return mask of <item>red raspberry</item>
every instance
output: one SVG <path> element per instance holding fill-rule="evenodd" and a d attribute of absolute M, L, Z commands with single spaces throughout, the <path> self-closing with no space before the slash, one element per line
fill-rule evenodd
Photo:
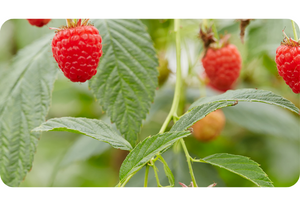
<path fill-rule="evenodd" d="M 276 62 L 279 75 L 283 78 L 287 85 L 291 88 L 293 92 L 297 94 L 300 93 L 300 45 L 296 43 L 298 42 L 293 41 L 293 42 L 289 39 L 290 40 L 289 44 L 287 43 L 282 43 L 282 45 L 277 48 L 275 62 Z"/>
<path fill-rule="evenodd" d="M 98 31 L 94 26 L 90 25 L 82 25 L 70 28 L 66 28 L 57 32 L 52 41 L 52 49 L 53 55 L 58 64 L 59 68 L 63 71 L 64 75 L 68 78 L 73 82 L 84 82 L 92 78 L 97 72 L 97 67 L 99 63 L 100 58 L 102 54 L 102 44 L 101 46 L 102 39 Z"/>
<path fill-rule="evenodd" d="M 27 19 L 30 24 L 34 26 L 41 27 L 42 27 L 50 22 L 51 19 Z"/>
<path fill-rule="evenodd" d="M 205 70 L 207 76 L 210 80 L 210 85 L 218 90 L 225 91 L 231 88 L 239 76 L 241 68 L 241 58 L 238 50 L 233 44 L 228 44 L 221 48 L 217 49 L 209 48 L 205 56 L 202 60 L 203 66 Z"/>

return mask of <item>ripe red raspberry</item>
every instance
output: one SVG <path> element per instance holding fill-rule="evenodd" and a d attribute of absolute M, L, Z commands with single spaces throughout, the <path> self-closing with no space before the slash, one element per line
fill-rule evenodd
<path fill-rule="evenodd" d="M 81 25 L 76 27 L 68 28 L 64 28 L 63 30 L 59 30 L 54 37 L 52 41 L 52 49 L 53 55 L 58 64 L 59 68 L 63 71 L 64 75 L 68 78 L 73 82 L 84 82 L 92 78 L 97 72 L 97 67 L 99 63 L 100 58 L 102 54 L 102 44 L 101 46 L 102 39 L 98 31 L 94 26 L 90 25 Z"/>
<path fill-rule="evenodd" d="M 291 88 L 293 92 L 297 94 L 300 93 L 300 44 L 290 38 L 285 38 L 284 42 L 282 42 L 281 46 L 278 47 L 276 51 L 276 55 L 275 62 L 276 62 L 279 75 L 283 78 L 287 85 Z"/>
<path fill-rule="evenodd" d="M 50 22 L 51 19 L 27 19 L 30 24 L 34 26 L 41 27 L 42 27 Z"/>
<path fill-rule="evenodd" d="M 210 81 L 210 85 L 218 90 L 225 91 L 231 88 L 239 76 L 241 68 L 241 58 L 238 50 L 233 44 L 228 44 L 223 47 L 218 49 L 213 48 L 209 48 L 205 56 L 202 60 L 202 63 L 205 70 L 206 74 Z"/>

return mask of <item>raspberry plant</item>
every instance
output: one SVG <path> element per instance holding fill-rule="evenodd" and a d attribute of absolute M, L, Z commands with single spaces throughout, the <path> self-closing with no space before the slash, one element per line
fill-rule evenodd
<path fill-rule="evenodd" d="M 192 157 L 184 140 L 193 132 L 192 126 L 209 114 L 219 109 L 235 106 L 243 102 L 254 102 L 273 105 L 284 108 L 299 115 L 299 109 L 289 100 L 270 91 L 252 88 L 229 90 L 222 94 L 210 96 L 203 95 L 191 104 L 187 110 L 181 109 L 184 105 L 182 98 L 186 89 L 186 83 L 182 76 L 181 61 L 181 55 L 182 37 L 179 18 L 174 20 L 174 41 L 176 48 L 176 77 L 175 90 L 171 108 L 158 133 L 154 133 L 143 140 L 139 139 L 141 127 L 155 97 L 155 91 L 158 86 L 158 59 L 152 40 L 143 23 L 137 19 L 117 20 L 104 19 L 106 20 L 90 20 L 95 28 L 90 27 L 90 32 L 83 26 L 81 31 L 91 34 L 88 38 L 95 42 L 96 48 L 88 49 L 89 43 L 85 34 L 79 34 L 70 51 L 78 48 L 79 52 L 84 51 L 92 55 L 96 53 L 96 59 L 101 58 L 98 66 L 98 59 L 93 62 L 99 68 L 88 71 L 86 76 L 82 78 L 89 63 L 83 63 L 75 77 L 69 76 L 78 56 L 75 52 L 69 53 L 66 45 L 58 46 L 57 42 L 67 43 L 68 38 L 59 38 L 64 36 L 64 30 L 59 31 L 56 36 L 50 33 L 18 52 L 8 69 L 0 75 L 0 174 L 3 181 L 10 186 L 18 186 L 31 168 L 38 140 L 42 132 L 51 131 L 65 131 L 80 134 L 95 139 L 97 145 L 103 149 L 108 148 L 108 144 L 114 148 L 129 151 L 121 166 L 119 173 L 119 182 L 115 185 L 122 188 L 135 176 L 143 172 L 143 185 L 147 188 L 149 179 L 154 177 L 158 187 L 174 187 L 179 181 L 181 186 L 187 186 L 175 178 L 173 165 L 169 161 L 172 150 L 175 161 L 186 160 L 189 172 L 184 177 L 190 176 L 191 186 L 196 187 L 200 185 L 194 174 L 196 163 L 204 163 L 227 170 L 244 178 L 261 187 L 273 187 L 272 182 L 257 162 L 245 156 L 226 153 L 217 153 L 201 158 Z M 102 120 L 79 117 L 69 117 L 53 118 L 46 121 L 46 116 L 48 112 L 54 83 L 58 73 L 63 73 L 73 81 L 88 81 L 90 91 L 106 113 L 113 125 Z M 162 185 L 158 174 L 157 160 L 163 164 L 163 170 L 170 185 Z M 63 57 L 72 56 L 72 64 L 66 64 Z M 243 116 L 239 121 L 242 125 L 248 116 Z M 149 169 L 153 169 L 153 177 L 149 177 Z M 203 90 L 204 81 L 196 75 L 199 79 Z M 182 150 L 184 154 L 184 160 L 178 152 Z M 160 40 L 159 45 L 164 46 L 166 42 Z M 78 24 L 82 25 L 80 20 L 75 20 Z M 251 112 L 247 106 L 242 108 Z M 263 131 L 271 132 L 268 127 Z M 51 50 L 51 39 L 53 52 L 54 59 Z M 86 54 L 85 61 L 89 58 Z M 98 31 L 102 39 L 98 37 Z M 194 68 L 191 63 L 190 69 Z"/>

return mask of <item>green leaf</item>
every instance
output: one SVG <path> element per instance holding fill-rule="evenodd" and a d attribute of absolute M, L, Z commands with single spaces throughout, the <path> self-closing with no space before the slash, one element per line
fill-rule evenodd
<path fill-rule="evenodd" d="M 103 39 L 103 55 L 100 60 L 97 74 L 89 81 L 89 85 L 96 98 L 110 117 L 112 122 L 114 122 L 121 133 L 130 142 L 132 146 L 135 146 L 142 122 L 149 110 L 154 98 L 155 90 L 158 86 L 157 71 L 158 62 L 154 48 L 150 37 L 141 21 L 133 19 L 119 20 L 94 20 L 93 22 Z"/>
<path fill-rule="evenodd" d="M 61 168 L 66 167 L 75 162 L 83 161 L 88 159 L 94 156 L 98 156 L 105 152 L 106 150 L 110 148 L 110 145 L 106 143 L 100 142 L 92 138 L 84 136 L 80 136 L 74 143 L 67 151 L 59 165 Z"/>
<path fill-rule="evenodd" d="M 257 103 L 249 103 L 243 102 L 233 107 L 227 108 L 222 109 L 225 115 L 227 120 L 239 125 L 255 133 L 273 136 L 280 138 L 284 138 L 290 141 L 299 141 L 299 119 L 295 118 L 292 113 L 288 111 L 281 108 L 270 105 L 263 104 Z"/>
<path fill-rule="evenodd" d="M 183 115 L 175 124 L 170 131 L 180 131 L 185 130 L 191 126 L 196 122 L 203 118 L 208 114 L 218 109 L 226 107 L 235 105 L 239 102 L 259 102 L 268 104 L 275 105 L 282 107 L 299 114 L 299 109 L 292 103 L 288 100 L 284 98 L 269 91 L 260 90 L 252 89 L 241 89 L 237 90 L 230 90 L 220 95 L 209 97 L 200 98 L 189 107 L 189 112 Z"/>
<path fill-rule="evenodd" d="M 36 147 L 40 133 L 34 133 L 30 132 L 32 128 L 36 127 L 44 121 L 50 105 L 51 96 L 58 69 L 52 56 L 51 47 L 51 39 L 54 34 L 49 34 L 18 52 L 14 59 L 10 68 L 0 75 L 0 159 L 0 174 L 4 183 L 10 186 L 18 186 L 31 168 Z"/>
<path fill-rule="evenodd" d="M 272 57 L 268 56 L 265 52 L 262 56 L 262 64 L 271 74 L 275 75 L 274 78 L 278 75 L 278 73 L 275 60 L 274 57 Z"/>
<path fill-rule="evenodd" d="M 42 124 L 38 127 L 32 130 L 33 132 L 42 131 L 64 131 L 76 133 L 85 135 L 100 141 L 104 142 L 109 143 L 112 147 L 124 150 L 131 150 L 132 148 L 130 144 L 110 126 L 101 120 L 84 118 L 63 117 L 61 118 L 54 118 L 47 121 Z"/>
<path fill-rule="evenodd" d="M 276 105 L 287 109 L 298 114 L 299 114 L 299 108 L 296 107 L 293 103 L 286 99 L 285 98 L 273 93 L 273 92 L 269 91 L 254 89 L 240 89 L 236 90 L 230 90 L 220 95 L 209 97 L 202 98 L 198 100 L 191 105 L 189 109 L 193 108 L 193 107 L 202 105 L 206 103 L 210 103 L 226 101 L 232 101 L 251 102 L 257 102 L 264 103 L 272 105 Z"/>
<path fill-rule="evenodd" d="M 209 164 L 223 168 L 236 174 L 252 182 L 256 185 L 260 187 L 273 187 L 272 182 L 268 177 L 266 173 L 258 166 L 260 165 L 247 157 L 242 156 L 238 155 L 234 155 L 225 153 L 218 153 L 220 154 L 216 154 L 197 160 L 197 161 L 205 163 L 209 163 Z"/>
<path fill-rule="evenodd" d="M 187 136 L 191 134 L 189 131 L 182 131 L 178 132 L 168 132 L 161 134 L 154 135 L 153 137 L 149 137 L 144 140 L 137 145 L 128 155 L 124 161 L 121 166 L 120 171 L 119 177 L 121 182 L 123 182 L 126 178 L 132 174 L 136 173 L 139 170 L 153 157 L 159 152 L 172 144 L 179 139 Z"/>
<path fill-rule="evenodd" d="M 170 185 L 172 188 L 175 184 L 175 181 L 174 176 L 172 172 L 167 163 L 161 155 L 159 155 L 159 159 L 163 164 L 164 171 L 166 175 L 166 176 L 168 179 Z"/>

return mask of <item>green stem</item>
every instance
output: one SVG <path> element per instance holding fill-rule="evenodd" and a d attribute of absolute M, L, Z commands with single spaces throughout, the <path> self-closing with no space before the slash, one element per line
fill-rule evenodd
<path fill-rule="evenodd" d="M 175 92 L 173 101 L 171 109 L 159 133 L 163 133 L 164 132 L 172 117 L 177 114 L 181 92 L 182 83 L 181 70 L 181 56 L 180 35 L 180 19 L 175 19 L 175 25 L 174 29 L 176 36 L 176 61 L 177 65 L 176 72 L 176 79 Z M 191 164 L 191 158 L 186 147 L 183 139 L 179 139 L 183 147 L 187 160 L 190 172 L 194 187 L 198 187 L 196 182 Z M 153 163 L 154 173 L 155 171 L 155 176 L 157 176 L 156 169 L 155 165 Z M 158 177 L 157 178 L 158 185 L 160 185 Z"/>
<path fill-rule="evenodd" d="M 124 187 L 132 177 L 134 174 L 132 174 L 129 176 L 128 177 L 120 187 Z M 118 183 L 118 185 L 119 185 L 119 184 Z"/>
<path fill-rule="evenodd" d="M 166 161 L 164 159 L 161 155 L 159 155 L 157 156 L 164 165 L 167 165 Z"/>
<path fill-rule="evenodd" d="M 186 156 L 189 169 L 189 170 L 193 184 L 194 187 L 197 187 L 196 179 L 195 178 L 192 167 L 191 162 L 191 156 L 190 156 L 184 141 L 181 137 L 180 141 L 182 145 L 185 155 Z"/>
<path fill-rule="evenodd" d="M 180 33 L 180 19 L 176 19 L 174 20 L 175 22 L 174 29 L 176 36 L 176 65 L 177 63 L 176 72 L 176 80 L 175 91 L 173 100 L 171 108 L 169 113 L 159 132 L 161 135 L 165 131 L 169 123 L 173 116 L 177 116 L 177 112 L 180 100 L 181 90 L 182 85 L 181 64 L 181 54 Z M 190 172 L 194 187 L 197 187 L 197 185 L 193 171 L 191 164 L 191 158 L 186 147 L 183 139 L 179 139 L 183 147 L 187 160 Z M 157 173 L 157 169 L 153 161 L 151 159 L 150 161 L 152 167 L 153 167 L 158 187 L 162 187 L 161 186 Z M 176 117 L 174 117 L 174 121 L 176 121 Z"/>
<path fill-rule="evenodd" d="M 148 181 L 149 165 L 147 163 L 146 165 L 145 177 L 144 182 L 144 187 L 147 187 Z"/>
<path fill-rule="evenodd" d="M 297 33 L 296 29 L 295 24 L 293 20 L 291 20 L 293 29 L 294 37 L 295 41 L 299 42 L 298 41 Z"/>
<path fill-rule="evenodd" d="M 117 182 L 119 183 L 114 187 L 120 187 L 121 186 L 121 182 Z"/>
<path fill-rule="evenodd" d="M 204 80 L 202 80 L 199 76 L 199 75 L 194 72 L 194 69 L 196 65 L 198 60 L 200 60 L 200 54 L 201 54 L 200 52 L 198 56 L 197 54 L 197 58 L 195 62 L 193 63 L 192 64 L 189 48 L 187 46 L 186 42 L 184 42 L 184 45 L 187 53 L 188 61 L 188 77 L 191 77 L 196 76 L 200 83 L 200 97 L 205 97 L 206 95 L 206 86 L 204 82 Z M 185 91 L 185 89 L 186 88 L 182 87 L 182 91 Z M 183 86 L 185 86 L 185 82 L 184 81 Z M 204 22 L 203 23 L 204 25 Z"/>
<path fill-rule="evenodd" d="M 164 132 L 173 116 L 177 111 L 180 97 L 180 91 L 182 83 L 181 76 L 181 55 L 180 36 L 180 19 L 175 19 L 174 32 L 175 30 L 176 38 L 176 62 L 177 66 L 176 71 L 176 79 L 175 92 L 173 100 L 171 109 L 168 115 L 159 132 L 160 134 Z"/>
<path fill-rule="evenodd" d="M 191 161 L 194 162 L 207 163 L 201 159 L 197 159 L 191 158 Z"/>
<path fill-rule="evenodd" d="M 151 159 L 150 162 L 152 166 L 154 171 L 157 184 L 158 187 L 162 187 L 162 184 L 161 186 L 160 181 L 157 173 L 157 169 L 153 161 Z"/>
<path fill-rule="evenodd" d="M 195 65 L 192 64 L 192 61 L 189 49 L 186 43 L 186 41 L 183 42 L 187 55 L 188 61 L 188 76 L 191 76 L 194 69 Z"/>
<path fill-rule="evenodd" d="M 164 167 L 164 168 L 170 170 L 170 173 L 165 170 L 165 172 L 170 184 L 169 187 L 174 187 L 174 183 L 175 184 L 173 180 L 174 180 L 174 174 L 173 176 L 172 172 L 167 163 L 161 155 L 156 156 L 160 159 L 159 160 L 163 163 Z M 168 187 L 167 185 L 166 187 Z"/>

